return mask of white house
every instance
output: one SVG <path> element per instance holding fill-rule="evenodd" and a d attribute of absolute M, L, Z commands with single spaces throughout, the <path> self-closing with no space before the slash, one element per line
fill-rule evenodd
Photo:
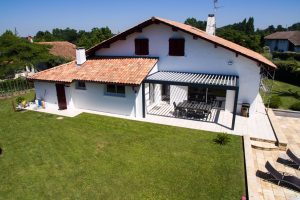
<path fill-rule="evenodd" d="M 140 118 L 147 117 L 147 113 L 161 102 L 173 109 L 171 113 L 175 114 L 173 104 L 190 105 L 183 103 L 193 102 L 195 112 L 203 106 L 211 105 L 222 106 L 226 110 L 233 113 L 232 129 L 233 128 L 236 114 L 240 112 L 242 103 L 248 103 L 250 107 L 250 116 L 255 110 L 257 98 L 259 94 L 260 76 L 261 68 L 276 69 L 275 65 L 264 57 L 253 51 L 221 38 L 185 24 L 157 17 L 153 17 L 141 23 L 87 50 L 86 55 L 84 49 L 77 49 L 76 60 L 35 74 L 28 79 L 34 81 L 37 98 L 43 99 L 48 107 L 52 107 L 56 109 L 75 109 L 77 108 L 105 112 Z"/>

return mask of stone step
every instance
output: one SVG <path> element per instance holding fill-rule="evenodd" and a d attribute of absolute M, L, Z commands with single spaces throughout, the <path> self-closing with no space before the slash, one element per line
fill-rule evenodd
<path fill-rule="evenodd" d="M 259 141 L 251 140 L 251 147 L 255 149 L 264 150 L 268 151 L 281 150 L 278 146 L 275 145 L 275 143 L 266 142 L 262 141 Z"/>
<path fill-rule="evenodd" d="M 253 141 L 265 142 L 266 143 L 276 144 L 277 141 L 273 140 L 264 139 L 252 137 L 250 137 L 250 140 Z"/>

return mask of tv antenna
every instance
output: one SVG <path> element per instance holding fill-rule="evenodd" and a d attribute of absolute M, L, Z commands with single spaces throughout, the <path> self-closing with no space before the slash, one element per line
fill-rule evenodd
<path fill-rule="evenodd" d="M 225 6 L 217 6 L 218 2 L 218 0 L 213 0 L 214 8 L 214 14 L 216 14 L 217 10 L 218 9 L 223 7 Z"/>

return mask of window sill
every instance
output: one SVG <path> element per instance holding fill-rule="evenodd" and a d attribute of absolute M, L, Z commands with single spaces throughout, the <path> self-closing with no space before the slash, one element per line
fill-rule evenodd
<path fill-rule="evenodd" d="M 86 88 L 84 88 L 76 87 L 76 90 L 86 90 Z"/>
<path fill-rule="evenodd" d="M 106 96 L 119 97 L 125 97 L 125 94 L 116 93 L 112 93 L 106 92 L 103 94 Z"/>
<path fill-rule="evenodd" d="M 185 57 L 185 55 L 169 55 L 167 56 L 176 57 Z"/>

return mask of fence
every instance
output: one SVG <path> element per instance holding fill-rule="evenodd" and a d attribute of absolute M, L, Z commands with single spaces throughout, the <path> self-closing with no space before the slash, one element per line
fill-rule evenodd
<path fill-rule="evenodd" d="M 21 95 L 19 94 L 24 94 L 28 92 L 34 87 L 32 82 L 30 82 L 25 79 L 18 78 L 20 79 L 12 79 L 1 81 L 0 82 L 0 97 L 1 99 L 8 98 L 14 96 Z"/>

